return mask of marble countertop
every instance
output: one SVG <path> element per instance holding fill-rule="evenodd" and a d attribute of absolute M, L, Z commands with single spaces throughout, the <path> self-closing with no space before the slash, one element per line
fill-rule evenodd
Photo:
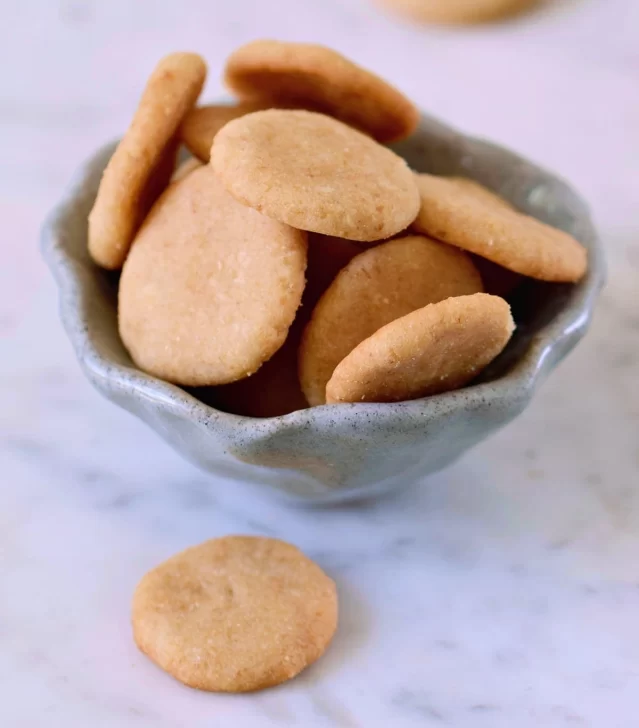
<path fill-rule="evenodd" d="M 639 265 L 639 5 L 633 0 L 567 0 L 516 24 L 456 31 L 415 28 L 384 16 L 363 0 L 110 1 L 18 0 L 5 4 L 0 34 L 0 205 L 4 259 L 0 279 L 0 725 L 10 728 L 282 726 L 455 726 L 461 728 L 634 727 L 639 719 L 639 311 L 637 304 Z M 473 133 L 497 139 L 564 175 L 589 198 L 609 249 L 610 279 L 590 336 L 543 387 L 527 413 L 457 465 L 390 500 L 331 510 L 298 510 L 202 475 L 171 452 L 144 425 L 100 398 L 84 380 L 57 318 L 55 289 L 36 251 L 39 225 L 82 158 L 125 127 L 141 85 L 156 58 L 173 49 L 194 49 L 206 55 L 215 70 L 232 47 L 257 35 L 328 42 L 393 80 L 426 109 Z M 232 531 L 275 535 L 298 544 L 337 579 L 341 600 L 341 627 L 327 656 L 296 680 L 278 689 L 247 696 L 218 696 L 187 690 L 164 675 L 134 649 L 128 624 L 132 588 L 147 569 L 185 546 Z M 212 98 L 222 90 L 214 73 L 205 92 Z"/>

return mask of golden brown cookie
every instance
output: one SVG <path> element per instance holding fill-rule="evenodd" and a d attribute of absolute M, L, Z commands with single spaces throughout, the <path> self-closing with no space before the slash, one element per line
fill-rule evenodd
<path fill-rule="evenodd" d="M 415 231 L 427 234 L 490 260 L 512 271 L 541 280 L 559 282 L 576 282 L 584 275 L 587 267 L 587 253 L 584 247 L 568 234 L 514 210 L 498 197 L 486 189 L 483 195 L 456 179 L 420 174 L 416 177 L 422 200 L 419 214 L 412 227 Z"/>
<path fill-rule="evenodd" d="M 182 552 L 147 573 L 138 585 L 133 599 L 132 620 L 134 638 L 138 648 L 170 675 L 188 686 L 214 692 L 246 692 L 274 686 L 294 677 L 322 655 L 333 637 L 337 626 L 338 608 L 336 585 L 319 567 L 292 545 L 270 537 L 228 536 L 211 540 Z"/>
<path fill-rule="evenodd" d="M 468 255 L 452 247 L 423 236 L 414 235 L 395 239 L 368 250 L 355 257 L 336 277 L 319 301 L 305 330 L 299 352 L 299 372 L 302 389 L 310 405 L 325 404 L 326 386 L 336 367 L 357 345 L 387 323 L 426 305 L 449 297 L 475 293 L 483 290 L 480 276 Z"/>
<path fill-rule="evenodd" d="M 199 159 L 191 157 L 180 164 L 174 173 L 171 179 L 171 182 L 176 182 L 182 179 L 196 169 L 200 168 L 202 164 Z"/>
<path fill-rule="evenodd" d="M 211 105 L 194 108 L 187 114 L 182 123 L 179 132 L 180 138 L 190 152 L 204 162 L 208 162 L 210 158 L 210 153 L 213 140 L 218 131 L 227 123 L 232 120 L 253 112 L 265 108 L 264 104 L 253 102 L 246 102 L 233 105 Z"/>
<path fill-rule="evenodd" d="M 327 403 L 354 402 L 393 402 L 419 398 L 459 388 L 471 381 L 504 349 L 514 330 L 514 324 L 508 304 L 501 298 L 482 293 L 469 296 L 452 297 L 417 310 L 388 324 L 360 343 L 336 368 L 326 388 Z"/>
<path fill-rule="evenodd" d="M 225 71 L 225 81 L 228 87 L 242 99 L 315 110 L 335 117 L 369 134 L 381 142 L 395 141 L 410 135 L 419 123 L 419 111 L 403 94 L 374 74 L 353 63 L 335 51 L 319 45 L 268 40 L 257 40 L 238 48 L 228 59 Z"/>
<path fill-rule="evenodd" d="M 538 3 L 541 0 L 376 0 L 390 9 L 420 22 L 443 24 L 474 24 L 498 20 L 518 14 Z"/>
<path fill-rule="evenodd" d="M 252 374 L 283 345 L 301 299 L 306 261 L 306 237 L 304 233 L 264 216 L 238 203 L 227 193 L 207 164 L 170 186 L 157 202 L 138 234 L 122 272 L 119 293 L 119 326 L 122 339 L 137 366 L 149 373 L 171 382 L 188 386 L 201 386 L 227 383 Z"/>
<path fill-rule="evenodd" d="M 212 147 L 211 164 L 230 193 L 239 201 L 273 218 L 299 229 L 360 241 L 372 242 L 392 236 L 404 229 L 416 218 L 420 202 L 415 177 L 403 159 L 365 135 L 330 117 L 307 111 L 268 110 L 250 114 L 230 122 L 217 133 Z"/>
<path fill-rule="evenodd" d="M 302 298 L 302 304 L 282 348 L 252 376 L 224 386 L 204 388 L 192 393 L 206 403 L 225 411 L 240 415 L 254 417 L 275 417 L 306 408 L 308 404 L 301 390 L 298 374 L 298 349 L 303 329 L 308 320 L 317 301 L 341 269 L 363 249 L 351 241 L 314 234 L 310 234 L 308 244 L 308 264 L 306 272 L 307 281 Z"/>
<path fill-rule="evenodd" d="M 206 77 L 206 65 L 198 55 L 189 53 L 174 53 L 162 59 L 156 67 L 147 84 L 132 122 L 105 169 L 93 208 L 89 216 L 88 244 L 90 253 L 95 262 L 108 269 L 119 269 L 124 262 L 135 234 L 152 204 L 169 182 L 173 171 L 177 147 L 176 132 L 184 116 L 197 100 Z"/>

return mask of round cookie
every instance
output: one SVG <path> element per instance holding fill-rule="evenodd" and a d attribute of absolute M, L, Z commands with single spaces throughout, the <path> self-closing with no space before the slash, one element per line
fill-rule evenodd
<path fill-rule="evenodd" d="M 462 387 L 476 377 L 506 346 L 515 327 L 508 304 L 501 298 L 481 293 L 450 298 L 417 310 L 384 326 L 356 347 L 336 368 L 326 388 L 327 403 L 360 402 L 393 402 L 414 399 L 440 393 Z"/>
<path fill-rule="evenodd" d="M 514 272 L 537 279 L 554 282 L 574 282 L 580 280 L 587 268 L 587 253 L 584 247 L 568 234 L 512 209 L 506 202 L 486 189 L 480 194 L 463 180 L 420 174 L 416 177 L 422 201 L 420 211 L 412 226 L 415 231 L 426 234 L 488 259 Z"/>
<path fill-rule="evenodd" d="M 188 386 L 224 384 L 252 374 L 279 349 L 285 340 L 302 296 L 306 261 L 306 235 L 238 203 L 227 193 L 207 164 L 169 187 L 155 205 L 137 236 L 121 275 L 119 293 L 119 327 L 122 340 L 138 367 L 151 374 L 171 382 Z"/>
<path fill-rule="evenodd" d="M 211 105 L 193 108 L 185 117 L 179 131 L 180 138 L 190 152 L 203 162 L 208 162 L 210 158 L 210 152 L 214 137 L 223 126 L 230 121 L 255 111 L 265 109 L 264 105 L 259 103 L 244 102 L 236 105 Z"/>
<path fill-rule="evenodd" d="M 240 415 L 260 418 L 281 416 L 300 409 L 305 409 L 308 405 L 300 386 L 298 374 L 298 350 L 303 328 L 307 322 L 317 301 L 341 269 L 363 249 L 351 241 L 314 234 L 310 234 L 308 242 L 308 263 L 306 273 L 307 280 L 302 299 L 302 304 L 292 325 L 286 341 L 279 351 L 252 376 L 224 386 L 205 388 L 192 392 L 204 402 L 222 410 Z"/>
<path fill-rule="evenodd" d="M 498 20 L 518 14 L 538 3 L 541 0 L 377 0 L 382 4 L 395 11 L 420 22 L 444 24 L 474 24 Z"/>
<path fill-rule="evenodd" d="M 358 241 L 371 242 L 390 237 L 403 230 L 416 218 L 420 203 L 415 177 L 403 159 L 365 135 L 336 120 L 321 114 L 305 111 L 267 110 L 247 115 L 230 122 L 216 135 L 211 152 L 211 164 L 228 190 L 238 201 L 295 228 Z"/>
<path fill-rule="evenodd" d="M 323 655 L 337 628 L 338 606 L 335 584 L 322 570 L 295 547 L 277 539 L 245 536 L 229 536 L 210 540 L 174 556 L 145 575 L 135 591 L 132 608 L 132 620 L 134 639 L 139 649 L 170 675 L 188 686 L 214 692 L 246 692 L 274 686 L 292 678 Z"/>
<path fill-rule="evenodd" d="M 118 269 L 122 267 L 136 232 L 154 201 L 167 185 L 173 172 L 177 147 L 176 132 L 184 116 L 197 100 L 206 77 L 206 65 L 199 55 L 188 53 L 174 53 L 162 59 L 156 67 L 147 84 L 131 124 L 118 146 L 104 171 L 95 202 L 88 221 L 88 239 L 89 251 L 95 262 L 107 269 Z"/>
<path fill-rule="evenodd" d="M 238 48 L 228 59 L 224 73 L 226 85 L 241 98 L 311 109 L 325 113 L 361 130 L 382 142 L 396 141 L 410 135 L 415 129 L 419 120 L 419 111 L 402 93 L 374 74 L 355 64 L 331 49 L 318 45 L 267 40 L 257 40 Z"/>
<path fill-rule="evenodd" d="M 310 321 L 306 327 L 299 352 L 299 375 L 303 391 L 310 405 L 325 404 L 326 386 L 336 367 L 357 345 L 384 325 L 428 304 L 449 298 L 483 291 L 481 277 L 467 254 L 452 247 L 423 236 L 416 235 L 394 239 L 366 251 L 357 256 L 339 273 L 316 305 Z"/>

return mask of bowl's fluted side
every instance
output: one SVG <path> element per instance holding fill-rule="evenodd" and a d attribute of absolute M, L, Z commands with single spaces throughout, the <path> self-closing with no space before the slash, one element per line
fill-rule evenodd
<path fill-rule="evenodd" d="M 584 201 L 563 182 L 508 151 L 487 142 L 465 137 L 432 119 L 424 118 L 418 134 L 394 147 L 416 170 L 473 177 L 503 195 L 521 210 L 574 234 L 589 250 L 590 266 L 587 276 L 577 286 L 530 284 L 527 298 L 536 304 L 519 312 L 517 335 L 504 353 L 474 386 L 434 397 L 395 404 L 334 405 L 304 410 L 281 417 L 261 420 L 226 414 L 207 406 L 179 388 L 142 373 L 134 367 L 117 334 L 116 278 L 94 266 L 87 253 L 87 219 L 103 170 L 114 148 L 114 143 L 103 148 L 84 165 L 65 196 L 44 225 L 41 246 L 60 288 L 61 317 L 83 369 L 94 386 L 111 400 L 143 419 L 186 458 L 208 471 L 244 481 L 254 481 L 309 500 L 335 500 L 389 490 L 446 466 L 468 449 L 514 418 L 526 406 L 539 382 L 572 349 L 586 331 L 605 275 L 603 253 Z"/>

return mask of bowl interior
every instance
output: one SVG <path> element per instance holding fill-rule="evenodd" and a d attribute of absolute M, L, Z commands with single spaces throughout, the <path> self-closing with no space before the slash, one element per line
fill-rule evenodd
<path fill-rule="evenodd" d="M 440 175 L 466 176 L 476 180 L 498 193 L 520 210 L 573 235 L 590 251 L 590 272 L 578 285 L 546 283 L 526 278 L 509 297 L 517 329 L 506 350 L 470 386 L 501 379 L 520 365 L 534 342 L 568 311 L 578 316 L 578 309 L 588 308 L 588 297 L 600 287 L 602 278 L 600 252 L 585 204 L 566 184 L 507 150 L 487 142 L 466 137 L 426 116 L 418 131 L 409 139 L 391 146 L 417 171 Z M 100 309 L 100 316 L 87 316 L 88 325 L 99 328 L 93 341 L 99 341 L 103 354 L 116 363 L 130 368 L 134 366 L 117 333 L 117 291 L 119 274 L 103 270 L 94 265 L 89 256 L 87 246 L 86 218 L 95 198 L 99 176 L 95 172 L 105 166 L 116 145 L 112 144 L 102 150 L 90 163 L 94 173 L 85 176 L 79 215 L 74 216 L 73 229 L 67 231 L 59 252 L 72 260 L 85 278 L 89 276 L 96 291 L 93 306 Z"/>
<path fill-rule="evenodd" d="M 304 497 L 327 499 L 385 490 L 447 465 L 467 449 L 516 416 L 530 399 L 538 383 L 585 334 L 605 275 L 603 252 L 584 201 L 562 181 L 516 155 L 493 144 L 465 136 L 425 115 L 417 133 L 393 147 L 416 170 L 442 175 L 468 176 L 494 190 L 522 211 L 574 235 L 589 251 L 589 273 L 576 285 L 549 284 L 526 280 L 511 299 L 517 330 L 505 352 L 474 382 L 463 389 L 427 398 L 391 404 L 326 405 L 260 420 L 221 412 L 195 399 L 189 392 L 141 372 L 133 364 L 117 333 L 117 274 L 105 272 L 91 262 L 87 248 L 87 218 L 94 201 L 101 175 L 116 145 L 105 146 L 84 165 L 66 195 L 45 224 L 42 237 L 42 250 L 59 284 L 62 318 L 79 360 L 89 379 L 105 396 L 139 416 L 186 457 L 207 470 L 263 484 Z"/>

